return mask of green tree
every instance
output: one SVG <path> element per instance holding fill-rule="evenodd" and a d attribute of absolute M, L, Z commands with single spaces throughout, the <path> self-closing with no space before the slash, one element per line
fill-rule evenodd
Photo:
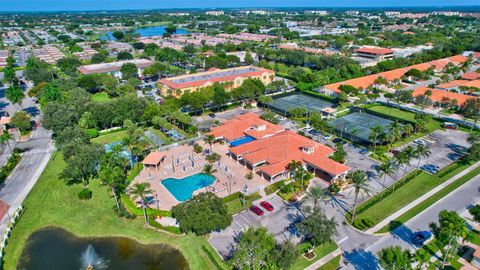
<path fill-rule="evenodd" d="M 232 218 L 228 211 L 227 207 L 223 199 L 219 198 L 214 194 L 209 192 L 203 192 L 194 196 L 189 200 L 173 207 L 172 212 L 173 216 L 177 219 L 180 225 L 180 229 L 184 232 L 193 232 L 198 235 L 204 235 L 210 233 L 210 232 L 224 229 L 231 224 Z"/>
<path fill-rule="evenodd" d="M 115 166 L 106 162 L 102 162 L 99 168 L 99 177 L 101 182 L 109 186 L 115 201 L 118 213 L 121 211 L 119 202 L 117 194 L 118 187 L 125 181 L 125 175 L 121 167 Z"/>
<path fill-rule="evenodd" d="M 129 192 L 130 196 L 132 196 L 133 200 L 140 199 L 141 205 L 143 209 L 144 214 L 145 224 L 148 224 L 148 218 L 146 210 L 147 206 L 148 208 L 147 195 L 153 194 L 153 190 L 151 188 L 150 183 L 147 183 L 143 182 L 145 183 L 136 183 L 130 188 Z"/>
<path fill-rule="evenodd" d="M 12 153 L 12 150 L 10 145 L 9 142 L 12 138 L 11 134 L 6 130 L 4 130 L 2 134 L 0 136 L 0 144 L 4 145 L 5 144 L 6 144 L 8 148 L 10 153 Z"/>
<path fill-rule="evenodd" d="M 87 187 L 91 178 L 96 177 L 98 172 L 97 167 L 98 162 L 100 158 L 103 154 L 104 150 L 103 146 L 95 144 L 85 144 L 79 140 L 74 147 L 76 149 L 71 156 L 67 158 L 66 162 L 67 166 L 61 173 L 60 177 L 65 180 L 67 184 L 79 183 L 83 183 Z"/>
<path fill-rule="evenodd" d="M 91 58 L 91 62 L 92 64 L 96 64 L 104 62 L 106 59 L 107 58 L 105 54 L 99 53 L 95 53 Z"/>
<path fill-rule="evenodd" d="M 134 58 L 132 54 L 126 51 L 122 51 L 117 54 L 117 60 L 130 60 Z"/>
<path fill-rule="evenodd" d="M 125 35 L 124 36 L 124 32 L 120 31 L 114 31 L 112 34 L 112 35 L 115 39 L 119 40 L 123 39 Z"/>
<path fill-rule="evenodd" d="M 390 160 L 386 160 L 388 161 L 383 162 L 375 168 L 379 174 L 379 178 L 383 176 L 382 191 L 382 195 L 381 195 L 383 198 L 383 191 L 386 187 L 386 179 L 387 175 L 390 176 L 394 174 L 395 172 L 394 166 L 392 162 Z"/>
<path fill-rule="evenodd" d="M 463 240 L 471 236 L 470 231 L 467 226 L 465 220 L 461 217 L 454 211 L 442 210 L 439 214 L 439 223 L 431 223 L 430 227 L 437 241 L 441 246 L 442 253 L 443 255 L 441 268 L 443 269 L 452 251 L 458 247 L 458 240 L 459 238 Z"/>
<path fill-rule="evenodd" d="M 68 75 L 73 76 L 76 72 L 76 68 L 81 65 L 81 64 L 80 60 L 76 57 L 66 57 L 59 59 L 57 62 L 57 66 L 64 72 Z"/>
<path fill-rule="evenodd" d="M 205 164 L 202 170 L 202 173 L 208 175 L 208 176 L 212 176 L 214 172 L 214 168 L 212 164 L 208 163 L 206 164 Z"/>
<path fill-rule="evenodd" d="M 371 191 L 367 181 L 367 176 L 365 172 L 363 171 L 356 171 L 352 173 L 351 172 L 350 178 L 352 183 L 354 194 L 355 195 L 354 200 L 352 218 L 352 223 L 354 222 L 358 197 L 359 194 L 369 195 Z"/>
<path fill-rule="evenodd" d="M 299 256 L 299 251 L 295 246 L 294 244 L 289 241 L 285 241 L 284 243 L 278 244 L 272 252 L 271 261 L 274 262 L 278 269 L 286 269 L 284 270 L 290 269 L 290 268 Z"/>
<path fill-rule="evenodd" d="M 210 148 L 210 152 L 212 152 L 212 145 L 215 143 L 216 139 L 214 135 L 210 134 L 209 134 L 204 137 L 204 140 L 207 145 L 208 144 Z"/>
<path fill-rule="evenodd" d="M 249 227 L 242 235 L 239 242 L 236 247 L 236 251 L 232 259 L 233 265 L 236 269 L 245 270 L 256 270 L 265 269 L 270 259 L 272 250 L 274 249 L 276 244 L 273 236 L 269 234 L 266 228 L 262 227 L 257 228 Z"/>
<path fill-rule="evenodd" d="M 473 218 L 476 222 L 480 222 L 480 205 L 477 204 L 473 207 L 472 207 L 468 210 L 469 212 L 473 217 Z M 1 136 L 0 138 L 1 140 Z"/>
<path fill-rule="evenodd" d="M 332 241 L 333 236 L 337 233 L 337 224 L 334 218 L 329 219 L 321 208 L 313 208 L 307 207 L 304 209 L 305 217 L 298 225 L 298 228 L 301 234 L 303 234 L 305 240 L 309 241 L 313 246 L 317 246 L 322 244 L 328 242 Z"/>
<path fill-rule="evenodd" d="M 326 191 L 321 188 L 316 186 L 311 186 L 307 191 L 306 196 L 306 200 L 314 201 L 313 202 L 314 208 L 317 208 L 318 204 L 319 201 L 327 198 L 328 196 L 326 192 Z"/>
<path fill-rule="evenodd" d="M 5 95 L 8 100 L 13 104 L 17 104 L 21 105 L 22 101 L 23 100 L 25 96 L 23 92 L 18 86 L 14 85 L 10 85 L 7 89 Z"/>
<path fill-rule="evenodd" d="M 430 156 L 431 152 L 428 146 L 424 145 L 417 145 L 416 149 L 415 150 L 414 156 L 417 158 L 418 158 L 417 169 L 418 170 L 420 166 L 420 163 L 422 159 L 427 157 Z"/>
<path fill-rule="evenodd" d="M 16 111 L 11 120 L 11 123 L 16 127 L 23 133 L 25 133 L 31 130 L 32 129 L 32 125 L 30 117 L 30 115 L 24 111 Z"/>
<path fill-rule="evenodd" d="M 136 76 L 137 74 L 137 68 L 135 64 L 131 63 L 127 63 L 123 64 L 120 70 L 120 71 L 122 74 L 122 79 L 127 80 Z"/>
<path fill-rule="evenodd" d="M 411 264 L 411 253 L 407 250 L 403 250 L 398 246 L 393 247 L 388 247 L 378 252 L 379 262 L 383 269 L 390 270 L 407 270 L 412 269 Z"/>

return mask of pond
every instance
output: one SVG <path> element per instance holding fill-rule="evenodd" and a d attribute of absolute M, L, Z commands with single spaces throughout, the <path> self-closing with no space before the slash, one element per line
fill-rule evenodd
<path fill-rule="evenodd" d="M 80 238 L 62 229 L 50 227 L 38 231 L 32 234 L 28 240 L 26 247 L 21 257 L 18 269 L 33 270 L 50 269 L 48 270 L 80 269 L 122 269 L 126 270 L 135 269 L 163 270 L 178 269 L 188 269 L 188 265 L 185 259 L 181 253 L 170 246 L 161 244 L 151 245 L 143 245 L 129 238 L 117 237 L 93 238 Z"/>
<path fill-rule="evenodd" d="M 140 34 L 140 38 L 141 37 L 162 36 L 166 31 L 165 28 L 167 27 L 163 26 L 154 26 L 150 27 L 147 27 L 135 29 L 135 31 L 133 32 Z M 100 39 L 103 40 L 115 40 L 115 39 L 112 34 L 114 32 L 106 32 L 101 35 Z M 183 29 L 177 29 L 175 33 L 173 34 L 186 34 L 190 33 L 187 30 Z"/>

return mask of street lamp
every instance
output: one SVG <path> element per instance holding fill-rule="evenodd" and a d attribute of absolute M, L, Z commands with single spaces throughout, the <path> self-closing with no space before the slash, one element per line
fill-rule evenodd
<path fill-rule="evenodd" d="M 159 204 L 158 195 L 159 194 L 155 193 L 156 201 L 157 205 L 157 209 L 160 210 L 159 208 Z"/>

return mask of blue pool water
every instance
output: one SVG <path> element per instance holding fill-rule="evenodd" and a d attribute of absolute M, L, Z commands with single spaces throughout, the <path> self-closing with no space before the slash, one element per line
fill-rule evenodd
<path fill-rule="evenodd" d="M 189 200 L 192 196 L 193 192 L 197 190 L 205 187 L 210 185 L 214 183 L 215 177 L 204 174 L 199 173 L 181 179 L 169 178 L 162 181 L 161 182 L 170 193 L 174 196 L 177 201 L 182 202 Z"/>
<path fill-rule="evenodd" d="M 135 163 L 135 159 L 131 153 L 129 152 L 125 146 L 122 146 L 122 142 L 118 141 L 107 144 L 105 144 L 104 147 L 106 152 L 109 152 L 113 151 L 113 148 L 119 145 L 121 146 L 122 152 L 121 150 L 121 155 L 126 158 L 130 161 L 130 165 L 133 166 Z"/>
<path fill-rule="evenodd" d="M 233 147 L 241 145 L 255 140 L 256 139 L 250 136 L 245 136 L 234 140 L 230 142 L 230 146 Z"/>
<path fill-rule="evenodd" d="M 140 34 L 141 37 L 161 36 L 166 32 L 165 30 L 165 26 L 155 26 L 151 27 L 138 28 L 133 32 Z M 106 32 L 99 38 L 102 40 L 115 40 L 115 39 L 112 34 L 114 32 Z M 175 33 L 176 34 L 186 34 L 190 33 L 187 30 L 183 29 L 177 29 Z"/>

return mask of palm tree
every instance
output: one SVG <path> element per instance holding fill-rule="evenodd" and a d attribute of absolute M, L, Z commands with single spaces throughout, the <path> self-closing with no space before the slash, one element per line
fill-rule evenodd
<path fill-rule="evenodd" d="M 314 208 L 316 208 L 319 200 L 322 200 L 326 198 L 327 197 L 327 193 L 322 189 L 319 187 L 313 186 L 307 191 L 306 195 L 306 199 L 308 200 L 312 200 L 314 204 Z"/>
<path fill-rule="evenodd" d="M 212 145 L 214 144 L 215 140 L 216 140 L 214 135 L 208 134 L 210 135 L 205 136 L 204 141 L 205 139 L 205 143 L 207 143 L 210 147 L 210 152 L 212 152 Z"/>
<path fill-rule="evenodd" d="M 404 155 L 403 160 L 404 170 L 404 174 L 406 174 L 406 170 L 407 170 L 411 163 L 411 159 L 414 157 L 416 157 L 416 153 L 415 149 L 411 146 L 407 146 L 402 152 L 403 153 L 400 153 Z"/>
<path fill-rule="evenodd" d="M 371 190 L 367 182 L 367 176 L 365 172 L 363 171 L 356 171 L 351 174 L 351 180 L 354 190 L 355 197 L 354 198 L 353 212 L 351 221 L 353 224 L 356 213 L 356 209 L 358 196 L 361 192 L 364 195 L 369 195 L 371 191 Z"/>
<path fill-rule="evenodd" d="M 425 250 L 419 249 L 414 255 L 415 260 L 418 262 L 417 267 L 419 270 L 423 269 L 423 267 L 425 264 L 427 269 L 428 267 L 431 256 L 431 254 Z"/>
<path fill-rule="evenodd" d="M 99 171 L 99 177 L 101 181 L 108 185 L 111 189 L 112 194 L 115 200 L 116 206 L 119 213 L 120 213 L 120 206 L 117 195 L 117 191 L 118 185 L 122 182 L 122 178 L 125 178 L 125 175 L 123 171 L 120 167 L 116 166 L 112 166 L 109 164 L 105 164 L 105 166 L 102 166 Z"/>
<path fill-rule="evenodd" d="M 12 152 L 12 151 L 11 147 L 9 143 L 9 139 L 10 141 L 12 138 L 11 134 L 6 130 L 5 129 L 2 135 L 0 135 L 0 143 L 2 144 L 6 144 L 8 147 L 11 154 Z"/>
<path fill-rule="evenodd" d="M 146 210 L 147 206 L 146 195 L 153 193 L 153 191 L 150 187 L 150 183 L 135 183 L 130 189 L 130 194 L 133 198 L 135 200 L 139 198 L 141 199 L 141 202 L 144 214 L 145 222 L 146 225 L 148 222 Z"/>
<path fill-rule="evenodd" d="M 386 179 L 387 175 L 391 175 L 395 173 L 395 170 L 393 164 L 390 160 L 387 161 L 382 163 L 376 167 L 377 172 L 379 172 L 381 178 L 383 175 L 382 193 L 386 187 Z M 383 192 L 381 196 L 383 197 Z"/>
<path fill-rule="evenodd" d="M 378 125 L 376 125 L 370 128 L 370 134 L 369 139 L 373 141 L 374 145 L 373 153 L 374 152 L 375 154 L 377 141 L 379 135 L 383 132 L 383 130 L 382 126 Z"/>
<path fill-rule="evenodd" d="M 203 173 L 209 176 L 213 176 L 212 175 L 214 171 L 213 165 L 209 163 L 205 164 L 205 165 L 202 171 L 202 173 Z"/>
<path fill-rule="evenodd" d="M 291 176 L 293 174 L 292 178 L 295 178 L 296 176 L 296 172 L 299 167 L 302 166 L 301 162 L 293 160 L 287 165 L 287 167 L 289 171 Z"/>
<path fill-rule="evenodd" d="M 431 153 L 430 149 L 425 145 L 417 145 L 416 149 L 415 150 L 415 157 L 418 158 L 417 169 L 418 170 L 422 158 L 428 157 Z"/>

